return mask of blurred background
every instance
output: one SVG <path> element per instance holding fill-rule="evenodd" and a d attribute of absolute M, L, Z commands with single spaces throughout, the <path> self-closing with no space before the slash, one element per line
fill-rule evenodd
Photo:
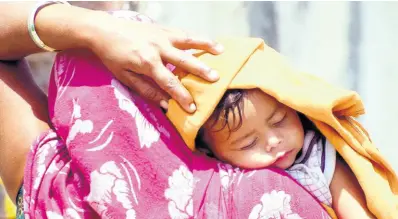
<path fill-rule="evenodd" d="M 229 1 L 165 2 L 147 1 L 133 2 L 123 1 L 101 2 L 92 2 L 80 1 L 71 4 L 96 10 L 134 10 L 150 16 L 160 24 L 180 28 L 198 34 L 214 38 L 227 35 L 261 37 L 271 46 L 287 57 L 289 61 L 299 69 L 316 75 L 334 84 L 357 91 L 361 96 L 365 104 L 366 114 L 359 119 L 368 131 L 376 145 L 398 172 L 398 149 L 395 145 L 394 137 L 398 136 L 398 60 L 396 56 L 398 49 L 398 2 L 350 2 L 346 1 L 314 2 L 257 2 Z M 54 54 L 44 53 L 28 57 L 36 81 L 45 92 L 47 89 L 47 84 L 53 60 Z M 0 205 L 12 209 L 10 202 L 4 202 L 0 197 Z M 12 217 L 12 215 L 5 216 L 3 207 L 3 217 Z M 0 190 L 0 196 L 5 195 Z"/>

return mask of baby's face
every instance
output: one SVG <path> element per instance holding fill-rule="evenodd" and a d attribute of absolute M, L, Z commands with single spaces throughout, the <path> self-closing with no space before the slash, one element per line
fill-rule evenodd
<path fill-rule="evenodd" d="M 238 130 L 231 132 L 226 128 L 216 132 L 222 124 L 220 120 L 212 129 L 210 126 L 214 121 L 210 120 L 205 125 L 205 139 L 215 156 L 219 159 L 234 165 L 245 168 L 260 168 L 273 166 L 285 169 L 291 166 L 302 147 L 304 139 L 304 132 L 302 124 L 296 111 L 280 103 L 270 96 L 259 90 L 250 90 L 244 99 L 244 109 L 242 115 L 242 125 Z M 233 116 L 231 115 L 228 122 L 234 128 Z M 235 115 L 239 116 L 237 111 Z"/>

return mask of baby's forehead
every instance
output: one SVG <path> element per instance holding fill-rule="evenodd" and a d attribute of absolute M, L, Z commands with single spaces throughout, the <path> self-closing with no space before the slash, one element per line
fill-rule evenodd
<path fill-rule="evenodd" d="M 245 90 L 245 95 L 241 98 L 240 103 L 240 107 L 236 106 L 227 110 L 227 111 L 223 108 L 217 112 L 215 111 L 205 123 L 203 126 L 204 131 L 207 132 L 211 131 L 211 135 L 218 135 L 216 136 L 225 135 L 230 135 L 236 132 L 238 133 L 242 126 L 246 126 L 255 121 L 262 120 L 270 115 L 282 104 L 273 97 L 259 89 L 252 89 L 248 90 Z"/>
<path fill-rule="evenodd" d="M 213 113 L 210 117 L 205 124 L 205 126 L 215 126 L 220 124 L 224 124 L 228 121 L 230 125 L 235 125 L 232 123 L 239 122 L 240 115 L 244 119 L 248 119 L 252 118 L 257 115 L 264 115 L 272 112 L 276 108 L 283 105 L 273 97 L 262 91 L 258 89 L 250 89 L 252 90 L 247 90 L 241 100 L 240 107 L 234 107 L 226 111 L 224 110 L 218 113 Z M 230 115 L 226 116 L 226 114 L 227 113 Z"/>

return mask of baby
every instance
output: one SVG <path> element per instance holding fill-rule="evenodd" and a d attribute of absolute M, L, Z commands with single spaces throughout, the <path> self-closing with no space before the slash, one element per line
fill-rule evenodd
<path fill-rule="evenodd" d="M 358 217 L 354 218 L 368 218 L 370 214 L 367 209 L 362 191 L 350 169 L 345 165 L 343 159 L 336 159 L 336 152 L 333 147 L 317 129 L 309 119 L 302 114 L 279 102 L 274 98 L 258 89 L 243 90 L 238 88 L 226 92 L 218 104 L 215 110 L 205 124 L 200 129 L 195 142 L 197 149 L 209 155 L 232 165 L 244 168 L 253 168 L 276 167 L 284 169 L 310 192 L 321 202 L 333 208 L 339 216 L 345 214 L 339 211 L 338 203 L 344 191 L 353 196 L 352 209 Z M 341 179 L 350 180 L 346 186 Z"/>

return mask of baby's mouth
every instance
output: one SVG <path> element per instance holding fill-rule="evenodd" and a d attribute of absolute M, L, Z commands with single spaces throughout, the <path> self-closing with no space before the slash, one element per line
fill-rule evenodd
<path fill-rule="evenodd" d="M 294 151 L 292 150 L 288 150 L 290 151 L 278 152 L 276 155 L 276 159 L 274 163 L 275 164 L 284 160 Z"/>

